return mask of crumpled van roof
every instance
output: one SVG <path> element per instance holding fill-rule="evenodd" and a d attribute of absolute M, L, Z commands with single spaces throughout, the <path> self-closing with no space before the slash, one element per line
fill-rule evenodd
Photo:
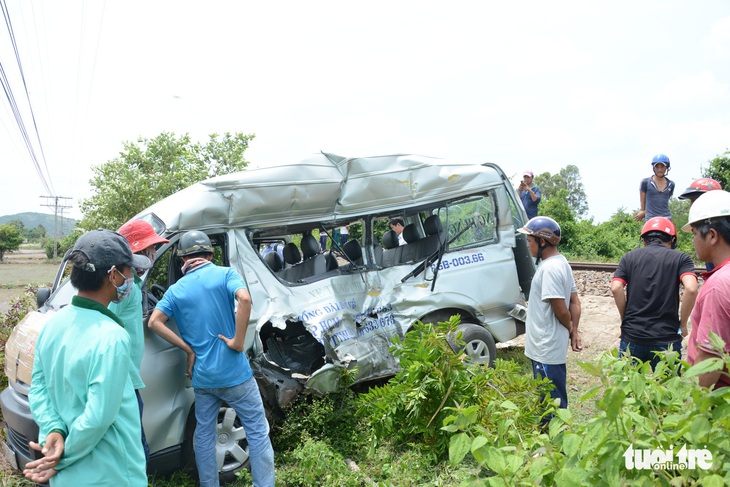
<path fill-rule="evenodd" d="M 297 163 L 252 169 L 215 177 L 192 185 L 156 203 L 137 216 L 153 213 L 163 220 L 169 232 L 220 227 L 289 224 L 316 221 L 326 222 L 346 217 L 417 206 L 474 193 L 479 190 L 502 185 L 507 176 L 494 164 L 471 164 L 417 155 L 395 155 L 348 158 L 322 152 Z"/>

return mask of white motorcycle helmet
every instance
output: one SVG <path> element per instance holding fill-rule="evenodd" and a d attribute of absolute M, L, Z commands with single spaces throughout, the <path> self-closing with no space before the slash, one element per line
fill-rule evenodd
<path fill-rule="evenodd" d="M 706 192 L 697 198 L 690 209 L 688 223 L 682 227 L 682 231 L 692 233 L 691 226 L 695 223 L 717 217 L 730 217 L 730 192 L 722 190 L 715 190 Z"/>

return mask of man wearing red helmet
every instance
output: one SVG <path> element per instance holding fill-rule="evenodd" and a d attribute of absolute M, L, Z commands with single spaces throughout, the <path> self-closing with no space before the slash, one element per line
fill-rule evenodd
<path fill-rule="evenodd" d="M 703 194 L 709 191 L 722 190 L 721 184 L 716 180 L 709 178 L 701 178 L 692 182 L 690 186 L 677 198 L 680 199 L 688 199 L 690 202 L 690 209 L 696 199 Z M 705 263 L 708 272 L 714 269 L 714 264 L 709 261 Z"/>
<path fill-rule="evenodd" d="M 650 361 L 653 370 L 660 358 L 655 352 L 673 349 L 681 354 L 682 338 L 687 335 L 687 321 L 697 296 L 698 284 L 693 262 L 689 256 L 675 249 L 676 245 L 676 231 L 672 221 L 663 217 L 654 217 L 647 221 L 641 231 L 644 246 L 629 252 L 622 257 L 611 284 L 611 290 L 621 318 L 621 328 L 619 356 L 626 354 L 643 361 Z M 680 308 L 679 288 L 680 282 L 685 288 Z"/>
<path fill-rule="evenodd" d="M 141 288 L 143 283 L 138 274 L 142 274 L 145 270 L 133 269 L 132 274 L 134 280 L 129 298 L 117 303 L 110 303 L 108 307 L 123 322 L 124 326 L 130 337 L 130 346 L 131 356 L 134 367 L 132 371 L 132 382 L 137 398 L 140 414 L 142 420 L 143 404 L 139 390 L 146 387 L 139 373 L 144 352 L 144 324 L 143 301 Z M 118 231 L 129 243 L 133 254 L 143 255 L 153 262 L 156 256 L 156 248 L 159 244 L 168 243 L 168 240 L 158 235 L 150 224 L 143 220 L 132 220 L 121 226 Z M 142 426 L 141 439 L 145 454 L 145 458 L 149 460 L 150 453 L 143 427 Z"/>
<path fill-rule="evenodd" d="M 690 208 L 698 197 L 708 191 L 718 190 L 722 190 L 721 184 L 716 180 L 709 178 L 701 178 L 692 182 L 688 188 L 677 198 L 681 200 L 688 199 L 690 202 Z"/>

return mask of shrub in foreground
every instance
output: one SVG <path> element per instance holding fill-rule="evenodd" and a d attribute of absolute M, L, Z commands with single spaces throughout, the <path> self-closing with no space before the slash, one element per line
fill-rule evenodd
<path fill-rule="evenodd" d="M 720 486 L 730 484 L 730 387 L 711 391 L 699 387 L 696 376 L 722 367 L 723 360 L 713 359 L 691 367 L 679 360 L 676 352 L 668 352 L 653 372 L 648 363 L 637 363 L 628 358 L 619 359 L 607 351 L 593 364 L 584 363 L 580 366 L 599 379 L 601 384 L 584 395 L 582 401 L 595 399 L 598 414 L 583 424 L 576 423 L 568 410 L 558 410 L 550 423 L 548 434 L 537 435 L 534 439 L 523 443 L 531 448 L 496 443 L 479 427 L 473 410 L 460 411 L 445 420 L 445 429 L 454 433 L 451 439 L 450 460 L 455 466 L 470 454 L 480 467 L 464 485 L 473 486 L 558 485 L 611 486 L 615 485 L 666 486 Z M 705 462 L 688 462 L 689 455 L 702 457 Z M 730 365 L 730 355 L 725 354 L 724 362 Z M 717 341 L 713 344 L 722 350 L 722 343 Z"/>

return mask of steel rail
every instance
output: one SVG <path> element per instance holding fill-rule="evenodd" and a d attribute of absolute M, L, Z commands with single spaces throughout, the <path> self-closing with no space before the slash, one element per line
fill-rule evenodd
<path fill-rule="evenodd" d="M 617 263 L 603 263 L 581 262 L 569 262 L 569 264 L 573 270 L 597 271 L 604 272 L 615 272 L 618 265 Z M 696 274 L 700 274 L 706 271 L 705 267 L 696 266 L 694 270 Z"/>

